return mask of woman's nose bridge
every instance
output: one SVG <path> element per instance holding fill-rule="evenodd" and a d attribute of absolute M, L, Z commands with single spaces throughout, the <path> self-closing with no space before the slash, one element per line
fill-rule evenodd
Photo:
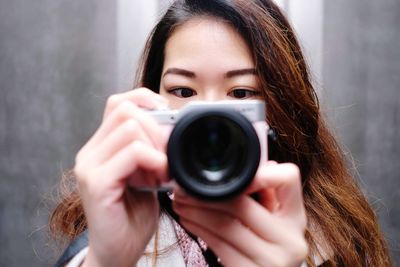
<path fill-rule="evenodd" d="M 222 88 L 216 87 L 211 87 L 209 88 L 205 88 L 202 95 L 200 100 L 205 101 L 210 101 L 210 102 L 222 100 L 225 98 L 225 94 L 223 92 Z"/>

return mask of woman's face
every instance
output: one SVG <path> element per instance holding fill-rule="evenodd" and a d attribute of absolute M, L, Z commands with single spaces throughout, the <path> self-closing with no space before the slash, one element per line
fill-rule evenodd
<path fill-rule="evenodd" d="M 174 30 L 166 45 L 165 52 L 165 57 L 160 86 L 160 94 L 169 100 L 171 108 L 179 108 L 188 102 L 194 100 L 213 101 L 235 99 L 253 99 L 261 97 L 261 92 L 259 87 L 251 52 L 243 39 L 230 25 L 211 18 L 197 18 L 191 20 Z"/>

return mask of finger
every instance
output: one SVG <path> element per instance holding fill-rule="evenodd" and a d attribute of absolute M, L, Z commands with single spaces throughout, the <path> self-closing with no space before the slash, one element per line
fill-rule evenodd
<path fill-rule="evenodd" d="M 281 243 L 290 244 L 296 236 L 303 234 L 305 227 L 303 224 L 295 219 L 277 216 L 275 216 L 259 203 L 250 197 L 251 196 L 244 195 L 226 202 L 219 202 L 213 203 L 201 201 L 188 196 L 182 193 L 182 191 L 176 191 L 174 201 L 187 205 L 189 205 L 204 209 L 211 209 L 220 212 L 224 212 L 238 219 L 243 224 L 252 230 L 256 234 L 262 238 L 272 243 Z"/>
<path fill-rule="evenodd" d="M 212 233 L 208 231 L 200 225 L 182 218 L 180 222 L 186 229 L 195 235 L 201 237 L 202 240 L 206 242 L 208 247 L 218 256 L 223 266 L 230 266 L 234 267 L 239 266 L 244 266 L 254 267 L 258 266 L 249 259 L 242 254 L 236 249 L 228 244 L 223 240 L 216 236 Z"/>
<path fill-rule="evenodd" d="M 92 151 L 93 157 L 91 157 L 96 163 L 100 164 L 109 159 L 120 150 L 131 143 L 135 140 L 139 140 L 143 142 L 148 145 L 152 145 L 152 143 L 148 136 L 146 135 L 140 125 L 135 119 L 129 119 L 119 126 L 105 138 L 102 143 L 98 144 Z"/>
<path fill-rule="evenodd" d="M 148 109 L 153 109 L 157 108 L 161 105 L 167 105 L 168 103 L 167 99 L 156 93 L 146 88 L 138 88 L 133 90 L 119 94 L 112 95 L 108 98 L 103 118 L 106 118 L 121 102 L 128 101 L 136 104 L 137 106 Z"/>
<path fill-rule="evenodd" d="M 180 218 L 202 226 L 204 229 L 233 247 L 242 254 L 249 258 L 258 258 L 262 256 L 264 252 L 264 250 L 270 246 L 267 242 L 263 240 L 249 229 L 239 222 L 240 221 L 231 216 L 226 213 L 210 209 L 198 208 L 191 206 L 179 204 L 178 202 L 174 202 L 174 209 L 180 216 Z M 246 239 L 246 243 L 242 241 Z"/>
<path fill-rule="evenodd" d="M 112 158 L 103 165 L 102 170 L 106 173 L 110 174 L 109 179 L 111 183 L 118 184 L 122 183 L 125 184 L 128 177 L 134 173 L 135 171 L 140 169 L 151 172 L 153 172 L 157 175 L 152 179 L 159 179 L 166 176 L 167 168 L 167 159 L 165 154 L 147 145 L 140 141 L 135 141 L 120 151 Z M 151 181 L 149 181 L 150 185 Z"/>
<path fill-rule="evenodd" d="M 157 148 L 161 150 L 164 146 L 165 138 L 160 137 L 162 132 L 159 125 L 157 123 L 152 117 L 139 108 L 134 104 L 130 102 L 126 101 L 120 104 L 107 118 L 93 136 L 88 142 L 83 149 L 85 150 L 89 150 L 100 143 L 108 135 L 117 127 L 122 123 L 129 119 L 133 119 L 137 121 L 149 137 L 153 145 Z"/>
<path fill-rule="evenodd" d="M 263 184 L 261 185 L 258 181 L 254 180 L 253 181 L 250 185 L 246 190 L 245 193 L 247 194 L 251 194 L 260 191 L 260 189 L 264 189 L 261 187 L 265 185 Z M 269 161 L 268 161 L 262 165 L 260 163 L 260 168 L 263 166 L 274 166 L 279 164 L 275 161 L 271 160 Z"/>
<path fill-rule="evenodd" d="M 281 214 L 285 214 L 291 216 L 296 216 L 300 214 L 305 214 L 303 200 L 303 194 L 302 190 L 300 170 L 295 164 L 285 163 L 286 164 L 268 165 L 270 166 L 262 165 L 257 172 L 252 187 L 257 192 L 267 188 L 270 189 L 275 189 L 277 202 L 279 202 L 280 206 L 277 212 Z"/>
<path fill-rule="evenodd" d="M 148 136 L 152 142 L 153 146 L 155 146 L 158 150 L 165 151 L 167 140 L 168 142 L 168 137 L 167 133 L 169 133 L 169 132 L 166 127 L 165 127 L 161 125 L 150 115 L 144 110 L 139 108 L 137 108 L 134 115 L 136 120 L 138 121 L 140 125 Z"/>
<path fill-rule="evenodd" d="M 130 187 L 138 189 L 139 188 L 147 188 L 145 189 L 153 188 L 155 189 L 160 186 L 161 182 L 165 181 L 167 180 L 167 176 L 155 173 L 155 172 L 146 171 L 141 169 L 140 169 L 136 171 L 129 177 L 127 182 Z M 155 180 L 154 177 L 158 177 Z"/>

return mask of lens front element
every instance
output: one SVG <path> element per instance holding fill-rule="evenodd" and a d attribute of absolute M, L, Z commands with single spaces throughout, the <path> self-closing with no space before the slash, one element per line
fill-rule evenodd
<path fill-rule="evenodd" d="M 210 199 L 223 199 L 239 193 L 251 182 L 258 167 L 260 156 L 260 147 L 257 135 L 251 123 L 241 114 L 233 110 L 213 110 L 204 112 L 190 113 L 179 120 L 171 134 L 167 151 L 171 176 L 187 191 L 199 197 Z"/>

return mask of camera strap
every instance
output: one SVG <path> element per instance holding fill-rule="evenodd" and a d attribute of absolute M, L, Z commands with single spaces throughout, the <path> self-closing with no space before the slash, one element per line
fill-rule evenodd
<path fill-rule="evenodd" d="M 88 246 L 89 241 L 88 240 L 88 231 L 86 230 L 83 232 L 74 239 L 65 250 L 54 266 L 57 267 L 62 267 L 66 266 L 69 261 L 83 249 Z"/>

